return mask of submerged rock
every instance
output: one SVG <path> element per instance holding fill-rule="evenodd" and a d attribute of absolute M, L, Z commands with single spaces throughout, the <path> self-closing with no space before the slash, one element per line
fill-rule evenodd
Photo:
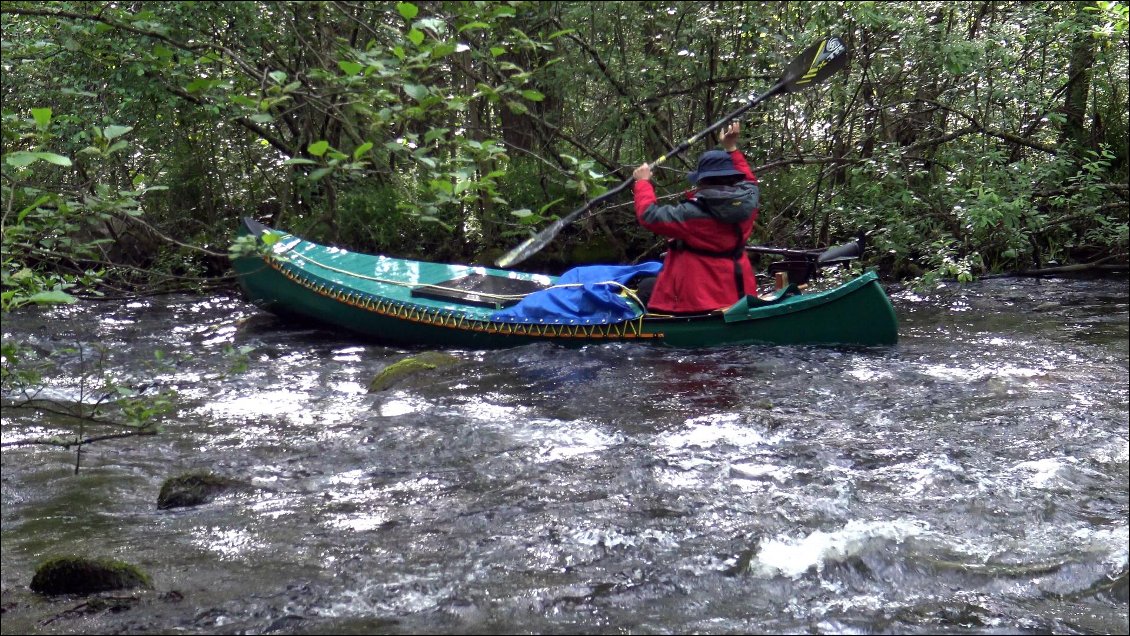
<path fill-rule="evenodd" d="M 204 471 L 187 473 L 167 479 L 163 484 L 159 493 L 157 503 L 158 509 L 164 509 L 194 506 L 210 502 L 220 495 L 235 490 L 243 490 L 248 486 L 242 482 Z"/>
<path fill-rule="evenodd" d="M 453 365 L 459 363 L 460 359 L 452 355 L 440 352 L 428 351 L 415 356 L 411 356 L 398 361 L 386 367 L 373 378 L 369 385 L 368 392 L 380 392 L 388 389 L 405 378 L 415 374 Z"/>
<path fill-rule="evenodd" d="M 71 556 L 49 558 L 38 567 L 30 585 L 33 591 L 47 595 L 72 594 L 89 594 L 106 591 L 141 587 L 148 588 L 152 587 L 149 577 L 136 566 L 117 560 Z"/>

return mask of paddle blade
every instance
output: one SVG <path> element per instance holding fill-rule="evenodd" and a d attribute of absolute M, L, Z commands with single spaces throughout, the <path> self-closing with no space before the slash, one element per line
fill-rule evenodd
<path fill-rule="evenodd" d="M 840 262 L 855 259 L 860 257 L 862 253 L 862 246 L 858 240 L 853 240 L 845 244 L 829 248 L 818 256 L 817 262 L 821 264 L 829 264 L 833 262 Z"/>
<path fill-rule="evenodd" d="M 565 225 L 566 219 L 559 219 L 534 236 L 526 240 L 496 260 L 496 265 L 501 268 L 507 268 L 522 261 L 541 250 L 547 244 L 552 241 Z"/>
<path fill-rule="evenodd" d="M 788 66 L 779 83 L 786 92 L 793 92 L 802 90 L 812 85 L 819 83 L 842 68 L 846 63 L 849 56 L 847 47 L 840 38 L 831 37 L 813 45 L 802 53 Z"/>

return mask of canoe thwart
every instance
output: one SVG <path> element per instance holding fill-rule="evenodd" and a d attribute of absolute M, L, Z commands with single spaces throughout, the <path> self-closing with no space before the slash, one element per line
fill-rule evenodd
<path fill-rule="evenodd" d="M 411 296 L 435 300 L 454 302 L 462 304 L 499 309 L 518 303 L 525 295 L 548 288 L 546 284 L 531 280 L 511 278 L 503 276 L 478 274 L 471 274 L 437 283 L 421 285 L 411 289 Z"/>

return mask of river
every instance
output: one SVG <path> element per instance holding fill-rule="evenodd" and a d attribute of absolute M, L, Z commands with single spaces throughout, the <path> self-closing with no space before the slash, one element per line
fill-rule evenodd
<path fill-rule="evenodd" d="M 75 476 L 75 450 L 39 445 L 7 446 L 2 453 L 2 630 L 4 634 L 143 633 L 899 633 L 903 634 L 1122 633 L 1128 632 L 1130 293 L 1124 280 L 994 279 L 922 292 L 891 291 L 900 322 L 900 344 L 881 348 L 739 347 L 693 350 L 620 343 L 570 348 L 541 345 L 498 351 L 450 351 L 460 362 L 372 394 L 366 388 L 375 374 L 413 351 L 354 341 L 342 334 L 286 325 L 233 296 L 180 296 L 11 311 L 2 325 L 5 342 L 26 342 L 53 361 L 38 386 L 60 404 L 88 399 L 93 377 L 177 394 L 159 435 L 102 441 L 88 446 Z M 28 589 L 36 565 L 48 555 L 65 553 L 112 557 L 136 563 L 153 577 L 153 590 L 117 592 L 107 607 L 73 597 L 43 597 Z M 203 469 L 255 484 L 200 506 L 158 511 L 156 496 L 166 477 Z M 8 394 L 3 415 L 3 442 L 16 442 L 61 432 L 59 417 L 16 407 Z"/>

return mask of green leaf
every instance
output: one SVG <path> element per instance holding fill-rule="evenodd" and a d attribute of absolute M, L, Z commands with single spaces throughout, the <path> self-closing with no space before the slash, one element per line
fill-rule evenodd
<path fill-rule="evenodd" d="M 185 86 L 185 91 L 189 93 L 193 93 L 205 91 L 219 83 L 218 80 L 200 78 L 194 80 Z"/>
<path fill-rule="evenodd" d="M 307 177 L 310 181 L 317 181 L 319 180 L 331 172 L 333 168 L 327 167 L 325 168 L 321 168 L 310 173 Z"/>
<path fill-rule="evenodd" d="M 435 17 L 422 19 L 414 23 L 415 28 L 426 31 L 431 31 L 435 33 L 445 33 L 447 30 L 447 25 L 444 20 Z"/>
<path fill-rule="evenodd" d="M 415 84 L 406 84 L 404 88 L 405 93 L 418 101 L 422 100 L 423 98 L 427 96 L 429 92 L 426 86 Z"/>
<path fill-rule="evenodd" d="M 399 2 L 397 5 L 397 9 L 401 16 L 406 20 L 411 20 L 418 14 L 419 10 L 417 6 L 411 3 L 405 2 Z"/>
<path fill-rule="evenodd" d="M 435 223 L 441 226 L 445 229 L 449 231 L 453 230 L 452 226 L 444 222 L 438 218 L 434 216 L 430 215 L 420 215 L 418 218 L 422 221 L 428 222 Z"/>
<path fill-rule="evenodd" d="M 320 157 L 323 156 L 329 147 L 328 141 L 324 140 L 320 140 L 309 145 L 307 149 L 310 154 Z"/>
<path fill-rule="evenodd" d="M 43 160 L 56 165 L 63 166 L 72 166 L 71 160 L 67 157 L 53 153 L 45 152 L 37 152 L 17 151 L 5 155 L 5 162 L 15 167 L 25 167 L 39 160 Z"/>
<path fill-rule="evenodd" d="M 490 51 L 493 57 L 497 57 L 502 55 L 506 53 L 506 49 L 499 47 L 490 47 Z"/>
<path fill-rule="evenodd" d="M 36 161 L 39 160 L 35 153 L 24 151 L 18 151 L 6 154 L 5 156 L 5 162 L 17 168 L 27 166 Z"/>
<path fill-rule="evenodd" d="M 283 165 L 317 165 L 317 162 L 309 159 L 295 157 L 295 158 L 288 159 L 281 164 Z"/>
<path fill-rule="evenodd" d="M 33 210 L 37 208 L 44 203 L 54 198 L 54 195 L 46 194 L 47 195 L 42 195 L 31 204 L 22 209 L 17 216 L 17 224 L 22 223 L 28 214 Z"/>
<path fill-rule="evenodd" d="M 59 90 L 63 94 L 94 98 L 100 96 L 97 94 L 92 92 L 86 91 L 82 91 L 71 88 L 63 88 Z"/>
<path fill-rule="evenodd" d="M 558 203 L 564 201 L 564 197 L 560 197 L 548 203 L 539 208 L 539 214 L 545 214 L 545 212 Z"/>
<path fill-rule="evenodd" d="M 108 141 L 134 130 L 132 126 L 109 125 L 103 129 L 103 135 Z"/>
<path fill-rule="evenodd" d="M 355 160 L 358 159 L 372 148 L 374 144 L 371 142 L 364 142 L 353 151 L 353 157 Z"/>
<path fill-rule="evenodd" d="M 363 67 L 362 65 L 356 62 L 348 61 L 339 61 L 338 64 L 339 68 L 348 76 L 354 76 L 358 74 L 362 71 Z"/>
<path fill-rule="evenodd" d="M 526 99 L 532 101 L 539 102 L 545 100 L 545 95 L 539 91 L 531 89 L 521 91 L 521 95 Z"/>
<path fill-rule="evenodd" d="M 39 130 L 44 130 L 49 126 L 52 116 L 52 108 L 32 108 L 31 111 L 33 117 Z"/>
<path fill-rule="evenodd" d="M 431 57 L 434 59 L 438 59 L 446 56 L 456 51 L 456 45 L 449 42 L 443 42 L 435 45 L 431 52 Z"/>
<path fill-rule="evenodd" d="M 491 102 L 497 102 L 500 98 L 499 93 L 492 87 L 486 84 L 480 82 L 475 87 L 482 92 Z"/>
<path fill-rule="evenodd" d="M 76 302 L 76 298 L 68 293 L 58 290 L 51 290 L 36 293 L 26 298 L 27 302 L 38 304 L 72 304 Z"/>
<path fill-rule="evenodd" d="M 461 33 L 468 30 L 477 29 L 486 29 L 490 28 L 490 25 L 484 22 L 475 21 L 465 24 L 458 28 L 458 32 Z"/>
<path fill-rule="evenodd" d="M 408 32 L 407 37 L 411 42 L 417 46 L 421 45 L 425 37 L 424 33 L 414 28 Z"/>
<path fill-rule="evenodd" d="M 277 83 L 281 84 L 288 78 L 287 73 L 280 71 L 272 71 L 267 75 Z"/>
<path fill-rule="evenodd" d="M 424 144 L 428 144 L 435 140 L 444 136 L 451 130 L 448 128 L 433 128 L 426 133 L 424 137 Z"/>

